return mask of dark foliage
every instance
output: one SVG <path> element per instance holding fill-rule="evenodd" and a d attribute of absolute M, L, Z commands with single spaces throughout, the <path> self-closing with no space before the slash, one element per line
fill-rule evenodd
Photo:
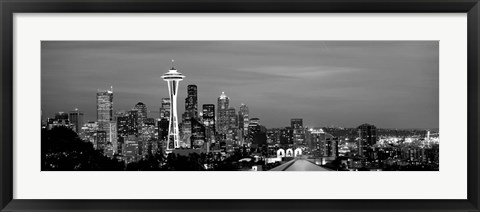
<path fill-rule="evenodd" d="M 137 162 L 133 162 L 128 164 L 126 168 L 127 171 L 161 171 L 166 170 L 163 166 L 164 163 L 166 159 L 165 159 L 164 155 L 160 153 L 155 153 L 157 154 L 149 155 L 145 158 Z"/>
<path fill-rule="evenodd" d="M 94 149 L 91 143 L 82 141 L 75 132 L 68 128 L 64 127 L 56 127 L 50 130 L 42 129 L 41 154 L 41 167 L 42 171 L 117 171 L 124 170 L 124 164 L 115 159 L 112 159 L 103 155 L 101 151 Z"/>
<path fill-rule="evenodd" d="M 167 162 L 165 166 L 167 170 L 174 171 L 199 171 L 204 170 L 203 164 L 205 159 L 201 159 L 203 158 L 198 154 L 196 153 L 192 153 L 187 156 L 183 156 L 176 154 L 169 154 L 167 158 Z"/>

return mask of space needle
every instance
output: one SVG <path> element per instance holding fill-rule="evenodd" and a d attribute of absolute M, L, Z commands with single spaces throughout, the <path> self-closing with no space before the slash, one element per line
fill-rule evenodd
<path fill-rule="evenodd" d="M 177 110 L 177 101 L 178 85 L 181 80 L 186 77 L 183 75 L 174 68 L 174 60 L 172 60 L 172 68 L 166 73 L 162 77 L 163 80 L 168 82 L 168 86 L 169 94 L 171 102 L 170 109 L 169 126 L 169 130 L 167 142 L 167 152 L 172 150 L 171 146 L 171 142 L 173 142 L 173 148 L 180 148 L 179 133 L 178 127 Z"/>

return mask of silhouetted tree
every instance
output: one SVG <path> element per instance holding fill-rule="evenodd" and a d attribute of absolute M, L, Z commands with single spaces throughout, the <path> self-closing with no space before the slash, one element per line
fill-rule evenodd
<path fill-rule="evenodd" d="M 75 132 L 68 128 L 64 127 L 55 127 L 50 130 L 42 129 L 41 150 L 41 167 L 42 171 L 107 171 L 124 170 L 124 164 L 115 159 L 112 159 L 103 155 L 102 151 L 94 149 L 92 144 L 89 142 L 82 141 Z"/>
<path fill-rule="evenodd" d="M 147 157 L 143 159 L 137 162 L 134 162 L 127 164 L 126 170 L 129 171 L 160 171 L 165 170 L 165 166 L 164 168 L 163 165 L 165 158 L 163 154 L 159 152 L 156 153 L 147 155 Z"/>
<path fill-rule="evenodd" d="M 203 166 L 203 162 L 200 155 L 196 153 L 192 153 L 187 156 L 184 156 L 172 153 L 168 155 L 167 160 L 165 166 L 166 169 L 172 171 L 197 171 L 206 170 Z"/>

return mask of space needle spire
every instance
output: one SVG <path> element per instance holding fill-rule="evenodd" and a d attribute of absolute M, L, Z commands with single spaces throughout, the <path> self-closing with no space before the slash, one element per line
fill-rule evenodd
<path fill-rule="evenodd" d="M 181 80 L 186 77 L 183 75 L 174 68 L 174 60 L 172 60 L 172 68 L 166 73 L 161 78 L 168 83 L 169 94 L 171 102 L 170 110 L 169 125 L 169 130 L 167 142 L 167 151 L 171 151 L 173 149 L 180 148 L 179 133 L 177 113 L 177 101 L 178 85 Z"/>

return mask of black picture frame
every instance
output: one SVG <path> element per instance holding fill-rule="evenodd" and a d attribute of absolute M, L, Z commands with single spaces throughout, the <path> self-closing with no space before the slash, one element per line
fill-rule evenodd
<path fill-rule="evenodd" d="M 479 117 L 478 109 L 479 81 L 479 20 L 480 6 L 477 0 L 288 0 L 131 0 L 17 0 L 0 0 L 1 18 L 1 43 L 2 55 L 0 59 L 1 69 L 1 94 L 2 103 L 0 109 L 1 126 L 0 131 L 1 140 L 0 145 L 0 211 L 66 211 L 70 210 L 83 211 L 251 211 L 358 211 L 388 210 L 411 211 L 479 211 L 479 147 L 478 143 L 479 135 L 478 127 Z M 118 13 L 201 13 L 206 12 L 219 13 L 281 13 L 337 13 L 341 12 L 354 13 L 468 13 L 468 148 L 467 152 L 468 184 L 468 198 L 464 200 L 349 200 L 191 200 L 29 200 L 13 199 L 13 159 L 12 155 L 13 137 L 13 57 L 13 13 Z"/>

